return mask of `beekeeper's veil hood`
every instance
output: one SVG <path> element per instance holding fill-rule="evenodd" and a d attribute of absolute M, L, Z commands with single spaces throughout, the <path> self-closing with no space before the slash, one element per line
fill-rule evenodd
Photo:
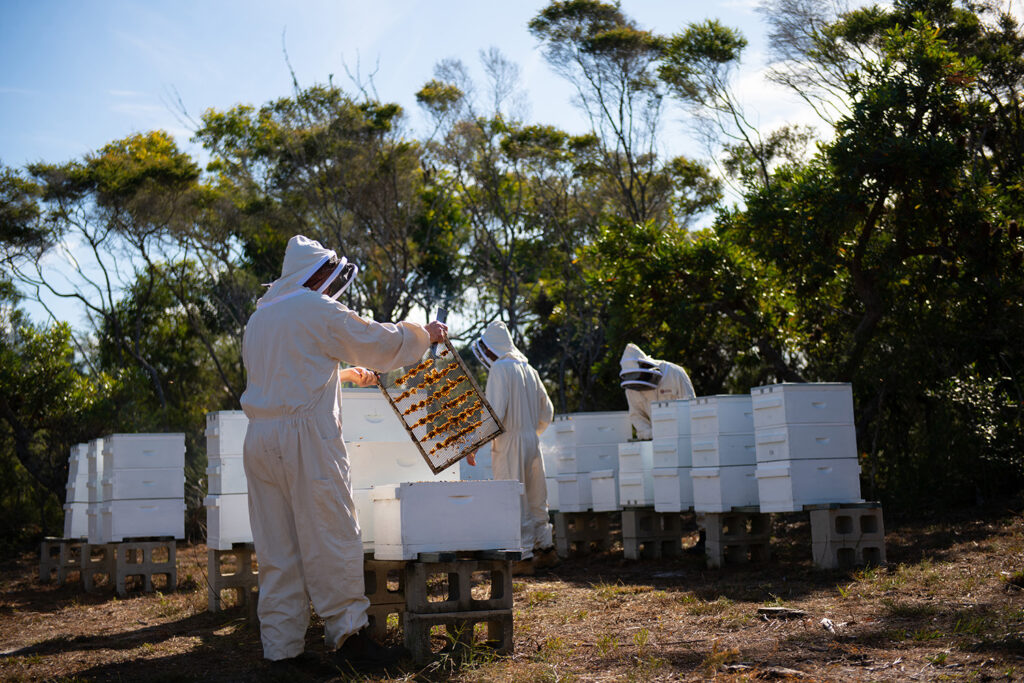
<path fill-rule="evenodd" d="M 638 347 L 632 343 L 628 343 L 620 360 L 620 384 L 623 388 L 643 391 L 656 388 L 661 381 L 662 375 L 658 362 L 648 356 Z"/>
<path fill-rule="evenodd" d="M 330 287 L 335 290 L 330 298 L 335 299 L 347 288 L 358 272 L 358 268 L 344 257 L 338 258 L 335 252 L 324 247 L 318 242 L 301 235 L 296 235 L 289 240 L 285 252 L 281 277 L 270 284 L 268 291 L 257 303 L 258 308 L 274 304 L 302 292 L 304 283 L 318 271 L 325 264 L 333 260 L 337 262 L 331 274 L 316 291 L 323 294 Z"/>
<path fill-rule="evenodd" d="M 473 352 L 485 367 L 490 367 L 492 363 L 506 358 L 526 362 L 526 358 L 515 346 L 510 333 L 505 324 L 500 321 L 494 321 L 487 328 L 483 334 L 472 346 Z"/>

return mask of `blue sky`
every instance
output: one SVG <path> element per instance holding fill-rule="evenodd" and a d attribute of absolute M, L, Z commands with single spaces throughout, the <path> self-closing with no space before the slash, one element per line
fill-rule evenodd
<path fill-rule="evenodd" d="M 350 87 L 344 68 L 372 73 L 380 98 L 404 105 L 415 130 L 419 115 L 412 95 L 431 77 L 433 66 L 439 59 L 455 57 L 476 68 L 480 50 L 495 46 L 520 66 L 533 120 L 582 131 L 583 121 L 569 103 L 570 91 L 546 66 L 526 24 L 547 2 L 534 0 L 516 2 L 384 0 L 374 3 L 345 0 L 149 1 L 3 0 L 0 11 L 0 161 L 15 167 L 36 160 L 66 161 L 131 133 L 161 128 L 172 132 L 185 146 L 190 132 L 173 110 L 177 95 L 193 118 L 209 107 L 223 109 L 238 103 L 260 104 L 291 92 L 290 76 L 283 52 L 285 46 L 301 86 L 325 81 L 333 74 L 336 83 Z M 677 31 L 688 22 L 715 17 L 742 30 L 752 42 L 747 56 L 748 92 L 761 105 L 755 115 L 770 125 L 784 120 L 787 106 L 797 107 L 795 100 L 779 101 L 778 95 L 759 97 L 764 27 L 754 8 L 757 0 L 737 0 L 701 3 L 682 0 L 624 0 L 622 9 L 642 26 L 663 34 Z M 665 139 L 675 152 L 690 147 L 682 116 L 667 121 Z"/>

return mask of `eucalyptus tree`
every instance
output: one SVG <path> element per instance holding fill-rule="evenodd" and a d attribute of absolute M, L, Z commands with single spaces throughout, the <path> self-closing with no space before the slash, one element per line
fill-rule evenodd
<path fill-rule="evenodd" d="M 407 317 L 415 307 L 426 308 L 431 300 L 450 295 L 458 242 L 450 211 L 425 183 L 419 143 L 405 134 L 402 124 L 403 112 L 398 105 L 367 98 L 356 99 L 332 84 L 296 89 L 292 96 L 278 99 L 256 108 L 246 104 L 223 112 L 207 110 L 195 137 L 211 153 L 211 182 L 230 203 L 222 208 L 243 246 L 245 260 L 265 282 L 278 277 L 284 245 L 293 234 L 304 233 L 358 263 L 362 270 L 345 301 L 381 320 Z"/>

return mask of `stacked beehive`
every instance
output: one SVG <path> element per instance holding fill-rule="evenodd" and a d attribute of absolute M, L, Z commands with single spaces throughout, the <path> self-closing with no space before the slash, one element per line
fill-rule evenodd
<path fill-rule="evenodd" d="M 103 494 L 102 479 L 105 472 L 104 463 L 103 438 L 99 438 L 89 441 L 87 447 L 87 464 L 88 476 L 87 480 L 88 498 L 88 505 L 87 509 L 88 525 L 87 534 L 89 543 L 93 545 L 99 545 L 109 542 L 109 538 L 105 540 L 102 519 Z"/>
<path fill-rule="evenodd" d="M 758 505 L 758 486 L 756 476 L 755 438 L 751 395 L 722 395 L 694 398 L 690 404 L 691 444 L 694 508 L 696 512 L 717 513 L 726 512 L 734 508 Z"/>
<path fill-rule="evenodd" d="M 618 459 L 618 445 L 628 440 L 631 434 L 631 426 L 626 411 L 609 412 L 577 413 L 556 416 L 549 430 L 554 429 L 554 444 L 559 512 L 582 512 L 594 509 L 592 480 L 597 482 L 599 495 L 609 490 L 617 493 Z M 609 500 L 606 496 L 596 502 L 599 509 L 618 509 L 617 500 Z M 613 486 L 601 486 L 602 482 L 615 481 Z"/>
<path fill-rule="evenodd" d="M 847 383 L 818 383 L 796 384 L 785 383 L 754 388 L 751 393 L 756 440 L 757 479 L 761 512 L 785 512 L 802 510 L 803 506 L 827 503 L 855 503 L 861 501 L 851 385 Z"/>
<path fill-rule="evenodd" d="M 89 495 L 88 480 L 89 476 L 88 461 L 88 444 L 80 443 L 71 447 L 70 451 L 68 471 L 68 482 L 66 486 L 66 501 L 63 507 L 65 513 L 64 520 L 64 539 L 88 538 L 88 515 Z"/>
<path fill-rule="evenodd" d="M 688 510 L 693 507 L 693 484 L 690 476 L 692 468 L 690 411 L 691 403 L 688 399 L 653 403 L 651 411 L 654 506 L 655 512 L 679 512 Z"/>
<path fill-rule="evenodd" d="M 207 545 L 209 549 L 222 550 L 231 549 L 234 543 L 252 543 L 248 503 L 248 487 L 243 464 L 243 444 L 249 421 L 243 411 L 219 411 L 206 414 L 206 438 L 208 465 L 206 472 L 208 484 L 208 494 L 204 500 L 207 512 Z"/>
<path fill-rule="evenodd" d="M 103 464 L 101 516 L 104 542 L 120 542 L 128 538 L 167 537 L 184 538 L 184 468 L 185 452 L 184 433 L 163 434 L 147 433 L 143 434 L 113 434 L 103 439 Z"/>

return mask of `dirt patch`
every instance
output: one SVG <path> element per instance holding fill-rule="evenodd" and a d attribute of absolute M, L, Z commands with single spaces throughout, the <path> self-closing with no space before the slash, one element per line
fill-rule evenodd
<path fill-rule="evenodd" d="M 464 663 L 442 655 L 428 666 L 356 679 L 365 680 L 541 681 L 772 680 L 840 681 L 881 680 L 1021 680 L 1024 676 L 1024 521 L 1019 513 L 1008 512 L 981 519 L 887 520 L 888 567 L 850 571 L 822 571 L 811 567 L 809 526 L 803 515 L 775 516 L 772 563 L 708 570 L 699 555 L 660 561 L 625 561 L 617 544 L 607 553 L 567 561 L 546 573 L 515 579 L 515 654 L 497 658 L 481 647 Z M 282 669 L 264 663 L 257 633 L 249 626 L 245 608 L 206 612 L 206 547 L 182 544 L 178 550 L 179 590 L 117 599 L 110 587 L 88 595 L 75 586 L 56 587 L 38 583 L 34 552 L 4 561 L 0 567 L 0 680 L 155 681 L 351 680 L 351 675 L 331 667 L 322 649 L 322 626 L 314 621 L 307 635 L 312 664 Z M 805 613 L 795 618 L 775 618 L 757 613 L 764 606 L 788 607 Z M 397 619 L 390 619 L 389 638 L 400 640 Z"/>

